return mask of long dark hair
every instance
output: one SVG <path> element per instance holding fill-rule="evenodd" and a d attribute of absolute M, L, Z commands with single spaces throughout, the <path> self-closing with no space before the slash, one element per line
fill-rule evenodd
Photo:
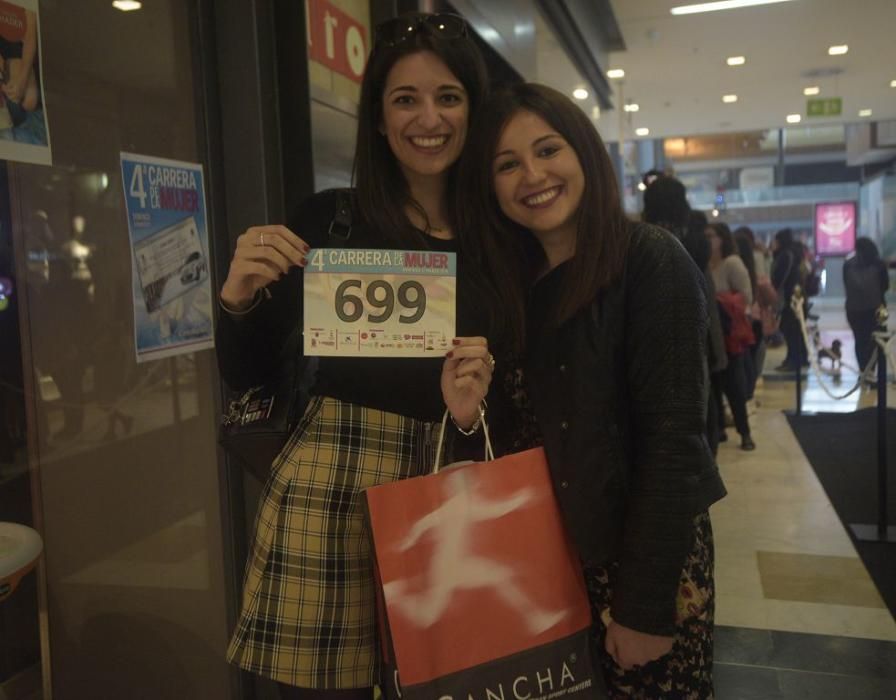
<path fill-rule="evenodd" d="M 419 243 L 420 235 L 407 218 L 405 208 L 409 205 L 416 207 L 426 221 L 426 212 L 413 199 L 407 182 L 385 136 L 379 130 L 383 114 L 382 97 L 389 71 L 401 58 L 417 53 L 427 51 L 436 55 L 460 81 L 466 91 L 469 102 L 469 125 L 473 123 L 487 90 L 488 82 L 485 64 L 478 49 L 469 37 L 446 39 L 432 35 L 422 26 L 414 35 L 395 45 L 381 43 L 374 46 L 362 81 L 353 176 L 361 216 L 373 229 L 390 238 L 397 244 Z M 453 204 L 457 167 L 456 162 L 447 172 L 446 201 L 446 218 L 453 231 L 458 229 Z"/>
<path fill-rule="evenodd" d="M 741 226 L 734 230 L 733 234 L 736 240 L 739 237 L 745 237 L 753 248 L 757 248 L 756 240 L 755 235 L 751 228 L 747 226 Z"/>
<path fill-rule="evenodd" d="M 785 251 L 794 252 L 793 250 L 794 238 L 792 229 L 788 228 L 780 229 L 775 235 L 773 239 L 777 242 L 778 248 L 775 253 L 775 257 Z"/>
<path fill-rule="evenodd" d="M 702 211 L 692 210 L 689 215 L 687 230 L 682 241 L 685 248 L 701 271 L 705 274 L 708 268 L 710 256 L 710 245 L 705 234 L 705 230 L 708 224 L 708 218 Z"/>
<path fill-rule="evenodd" d="M 738 253 L 746 268 L 749 276 L 752 293 L 755 295 L 757 279 L 754 252 L 754 245 L 752 235 L 748 235 L 741 230 L 743 229 L 738 229 L 734 236 L 734 240 Z"/>
<path fill-rule="evenodd" d="M 679 180 L 673 177 L 663 175 L 655 179 L 647 187 L 644 193 L 644 209 L 642 215 L 642 221 L 660 226 L 674 233 L 680 239 L 684 234 L 689 222 L 689 217 L 691 209 L 686 197 L 686 188 Z"/>
<path fill-rule="evenodd" d="M 717 221 L 707 224 L 716 234 L 720 238 L 721 244 L 720 252 L 723 259 L 728 257 L 737 253 L 737 251 L 731 230 L 724 222 Z"/>
<path fill-rule="evenodd" d="M 512 339 L 518 347 L 522 347 L 525 333 L 524 284 L 531 281 L 531 272 L 544 261 L 543 252 L 532 234 L 507 218 L 500 209 L 495 193 L 493 170 L 494 155 L 502 132 L 511 118 L 520 111 L 528 111 L 542 118 L 567 141 L 578 157 L 584 176 L 584 190 L 577 214 L 576 253 L 568 263 L 569 268 L 553 318 L 559 326 L 593 301 L 600 291 L 611 285 L 621 276 L 628 244 L 628 221 L 623 211 L 614 170 L 603 142 L 585 113 L 562 93 L 540 84 L 526 83 L 507 87 L 489 97 L 484 104 L 463 160 L 460 175 L 465 187 L 455 209 L 462 214 L 458 234 L 463 254 L 485 272 L 505 308 Z"/>
<path fill-rule="evenodd" d="M 881 260 L 880 254 L 876 245 L 872 239 L 868 237 L 858 237 L 855 244 L 856 258 L 858 263 L 864 266 L 873 264 Z"/>

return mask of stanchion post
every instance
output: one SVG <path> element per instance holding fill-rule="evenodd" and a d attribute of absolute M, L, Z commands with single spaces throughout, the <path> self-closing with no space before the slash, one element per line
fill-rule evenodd
<path fill-rule="evenodd" d="M 887 359 L 886 354 L 883 350 L 878 354 L 877 367 L 877 392 L 878 396 L 877 415 L 877 424 L 878 487 L 878 534 L 883 541 L 887 539 L 888 514 L 887 453 Z"/>
<path fill-rule="evenodd" d="M 887 449 L 887 379 L 888 361 L 885 344 L 878 352 L 877 368 L 878 416 L 878 516 L 878 533 L 881 539 L 887 540 L 888 516 Z M 878 331 L 886 336 L 887 331 L 887 323 L 888 317 L 886 306 L 881 305 L 877 313 Z"/>
<path fill-rule="evenodd" d="M 883 341 L 884 348 L 878 343 L 877 365 L 877 464 L 878 520 L 876 526 L 863 524 L 851 524 L 851 529 L 858 540 L 874 542 L 896 542 L 896 528 L 888 525 L 887 445 L 887 380 L 888 362 L 885 346 L 888 339 L 887 324 L 888 315 L 886 307 L 882 305 L 877 312 L 878 328 L 874 335 L 876 343 Z"/>
<path fill-rule="evenodd" d="M 800 318 L 803 308 L 803 301 L 802 290 L 800 286 L 795 286 L 791 301 L 791 310 L 800 326 L 800 338 L 802 344 L 803 333 L 802 328 L 804 324 L 800 322 Z M 802 360 L 798 359 L 795 363 L 795 375 L 796 405 L 795 416 L 802 416 Z M 792 357 L 801 355 L 794 348 L 787 348 Z M 808 346 L 806 350 L 808 354 Z"/>

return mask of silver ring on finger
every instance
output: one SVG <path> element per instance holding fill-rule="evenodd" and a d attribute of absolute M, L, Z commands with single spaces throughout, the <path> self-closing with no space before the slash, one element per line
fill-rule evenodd
<path fill-rule="evenodd" d="M 487 362 L 491 370 L 495 370 L 494 369 L 496 365 L 496 361 L 492 353 L 489 353 L 488 357 Z"/>
<path fill-rule="evenodd" d="M 264 233 L 260 231 L 259 236 L 259 244 L 262 248 L 266 245 L 264 239 Z"/>

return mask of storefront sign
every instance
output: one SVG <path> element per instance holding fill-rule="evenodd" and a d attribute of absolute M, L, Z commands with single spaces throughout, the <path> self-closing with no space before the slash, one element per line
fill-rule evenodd
<path fill-rule="evenodd" d="M 807 117 L 825 117 L 840 116 L 842 113 L 842 98 L 825 98 L 809 99 L 807 102 Z"/>
<path fill-rule="evenodd" d="M 52 164 L 49 130 L 46 117 L 43 84 L 38 0 L 0 0 L 0 159 L 46 165 Z"/>
<path fill-rule="evenodd" d="M 121 153 L 121 164 L 132 252 L 132 267 L 135 345 L 137 361 L 142 362 L 213 347 L 212 301 L 202 165 L 125 153 Z"/>
<path fill-rule="evenodd" d="M 816 251 L 818 255 L 845 256 L 854 249 L 856 236 L 856 202 L 851 202 L 817 204 L 815 210 L 815 233 Z"/>
<path fill-rule="evenodd" d="M 368 52 L 366 30 L 363 25 L 327 0 L 307 0 L 309 58 L 360 84 L 365 67 Z"/>
<path fill-rule="evenodd" d="M 456 254 L 430 251 L 354 250 L 329 248 L 313 250 L 304 274 L 304 352 L 306 356 L 353 356 L 408 357 L 444 356 L 450 349 L 455 333 L 456 296 Z"/>

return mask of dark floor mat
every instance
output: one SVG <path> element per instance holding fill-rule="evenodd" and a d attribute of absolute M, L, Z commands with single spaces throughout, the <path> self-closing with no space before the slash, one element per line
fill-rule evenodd
<path fill-rule="evenodd" d="M 877 414 L 877 408 L 870 408 L 851 413 L 820 413 L 813 415 L 787 416 L 795 435 L 839 516 L 853 539 L 859 554 L 892 614 L 896 615 L 896 543 L 873 543 L 857 541 L 848 526 L 854 523 L 876 524 L 878 519 Z M 896 524 L 896 410 L 889 409 L 887 417 L 889 477 L 888 482 L 888 508 L 890 525 Z"/>

